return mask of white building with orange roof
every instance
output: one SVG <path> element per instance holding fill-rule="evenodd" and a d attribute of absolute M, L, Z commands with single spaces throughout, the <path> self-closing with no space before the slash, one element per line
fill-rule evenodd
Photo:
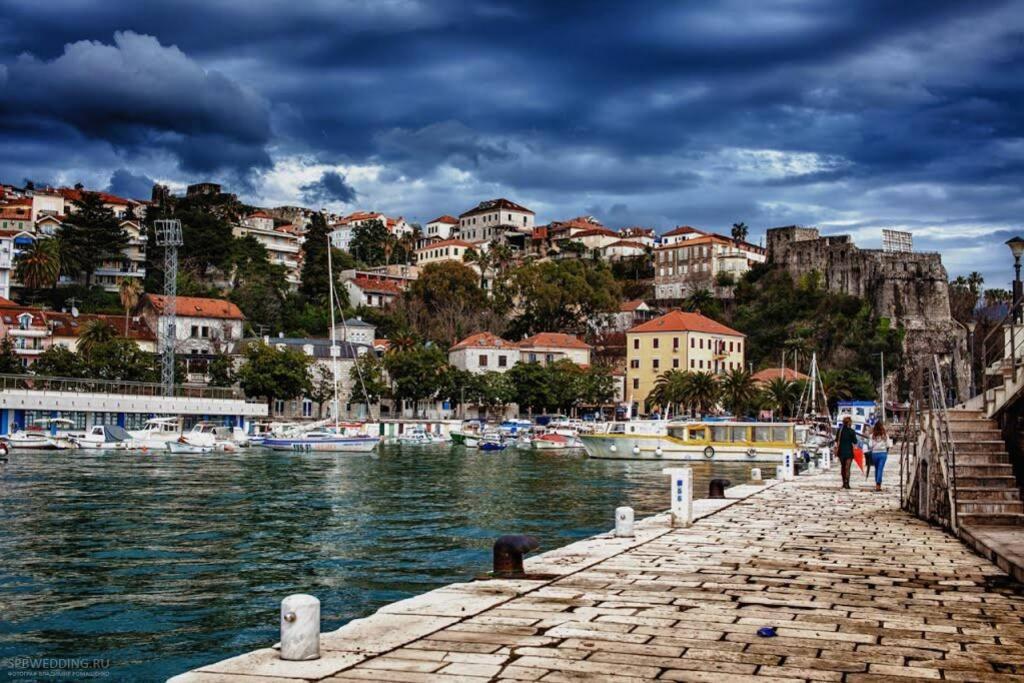
<path fill-rule="evenodd" d="M 505 372 L 519 361 L 520 351 L 517 345 L 489 332 L 479 332 L 463 339 L 451 347 L 448 353 L 449 363 L 458 369 L 478 374 L 490 371 Z"/>
<path fill-rule="evenodd" d="M 711 373 L 716 375 L 744 367 L 746 338 L 743 334 L 699 313 L 676 310 L 635 326 L 626 332 L 627 394 L 632 403 L 643 407 L 660 374 L 673 370 Z"/>
<path fill-rule="evenodd" d="M 424 238 L 429 239 L 445 240 L 453 238 L 458 231 L 459 219 L 449 215 L 443 215 L 428 222 L 424 227 Z"/>
<path fill-rule="evenodd" d="M 175 353 L 207 356 L 222 352 L 233 353 L 243 337 L 243 324 L 246 318 L 236 304 L 227 300 L 197 297 L 178 296 L 176 302 Z M 138 309 L 139 314 L 148 327 L 162 337 L 168 325 L 168 318 L 165 314 L 166 296 L 147 293 L 143 296 Z"/>
<path fill-rule="evenodd" d="M 574 335 L 570 334 L 544 332 L 535 334 L 517 343 L 520 353 L 520 361 L 526 363 L 538 363 L 545 365 L 562 360 L 569 360 L 581 366 L 588 366 L 591 362 L 592 347 Z"/>
<path fill-rule="evenodd" d="M 647 252 L 647 248 L 642 243 L 629 240 L 618 240 L 606 245 L 600 249 L 602 255 L 606 260 L 613 261 L 644 256 Z"/>
<path fill-rule="evenodd" d="M 286 280 L 291 288 L 297 287 L 301 280 L 301 245 L 304 239 L 292 225 L 276 227 L 274 218 L 264 211 L 257 211 L 244 218 L 232 228 L 233 235 L 237 237 L 253 236 L 267 251 L 268 259 L 273 264 L 283 266 L 286 272 Z"/>
<path fill-rule="evenodd" d="M 459 232 L 460 238 L 472 243 L 488 243 L 495 239 L 503 238 L 510 230 L 524 235 L 532 233 L 534 227 L 535 213 L 526 207 L 504 198 L 483 201 L 459 216 Z"/>
<path fill-rule="evenodd" d="M 363 226 L 375 221 L 379 222 L 388 232 L 397 236 L 412 232 L 412 228 L 402 217 L 391 218 L 380 212 L 372 211 L 356 211 L 340 219 L 331 225 L 331 231 L 329 235 L 331 243 L 335 248 L 347 251 L 349 250 L 354 231 L 358 227 Z"/>

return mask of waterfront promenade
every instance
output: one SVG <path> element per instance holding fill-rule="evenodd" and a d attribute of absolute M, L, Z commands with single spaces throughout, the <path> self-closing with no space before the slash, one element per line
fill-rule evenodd
<path fill-rule="evenodd" d="M 448 587 L 386 607 L 374 615 L 322 636 L 322 659 L 309 662 L 281 662 L 269 647 L 173 678 L 175 683 L 263 683 L 301 680 L 445 682 L 524 681 L 718 681 L 769 680 L 886 681 L 939 679 L 963 681 L 1024 680 L 1024 597 L 997 567 L 972 553 L 955 538 L 900 511 L 894 490 L 878 495 L 861 479 L 853 491 L 839 491 L 836 471 L 761 488 L 739 487 L 730 491 L 739 501 L 696 501 L 704 516 L 690 528 L 670 529 L 664 514 L 638 523 L 636 539 L 592 538 L 530 560 L 527 571 L 559 575 L 544 581 L 485 581 Z M 776 628 L 776 637 L 759 637 L 757 630 L 768 625 Z"/>

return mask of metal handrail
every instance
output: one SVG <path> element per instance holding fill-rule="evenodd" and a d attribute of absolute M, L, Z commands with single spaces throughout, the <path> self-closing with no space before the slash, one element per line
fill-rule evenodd
<path fill-rule="evenodd" d="M 949 493 L 950 499 L 950 524 L 953 531 L 957 530 L 958 522 L 956 509 L 958 497 L 956 467 L 956 456 L 951 433 L 940 364 L 937 355 L 934 355 L 930 386 L 931 406 L 931 413 L 937 417 L 938 422 L 936 426 L 936 445 L 942 454 L 946 464 L 950 479 Z"/>
<path fill-rule="evenodd" d="M 1009 322 L 1010 336 L 1010 357 L 1012 369 L 1015 373 L 1019 365 L 1018 360 L 1021 354 L 1021 347 L 1024 343 L 1024 334 L 1017 335 L 1019 323 L 1015 319 L 1016 306 L 1011 304 L 1008 312 L 982 340 L 981 359 L 981 380 L 980 387 L 982 395 L 988 390 L 988 369 L 992 363 L 1006 358 L 1006 343 L 1004 330 Z M 990 351 L 990 339 L 999 332 L 998 347 L 1001 351 L 1001 355 L 995 358 Z M 1018 335 L 1020 339 L 1018 344 Z"/>
<path fill-rule="evenodd" d="M 14 389 L 47 392 L 74 392 L 129 395 L 133 396 L 154 397 L 166 395 L 163 385 L 158 383 L 86 378 L 57 377 L 27 374 L 0 374 L 0 391 Z M 233 387 L 216 387 L 175 384 L 171 396 L 201 399 L 231 399 L 257 403 L 262 401 L 247 398 L 241 389 Z"/>

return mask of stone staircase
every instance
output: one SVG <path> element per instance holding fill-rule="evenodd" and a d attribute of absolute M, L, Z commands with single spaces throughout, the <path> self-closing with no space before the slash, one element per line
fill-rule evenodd
<path fill-rule="evenodd" d="M 995 526 L 1024 525 L 1024 506 L 1002 434 L 996 422 L 986 415 L 985 409 L 960 408 L 948 410 L 950 432 L 956 460 L 957 526 Z"/>

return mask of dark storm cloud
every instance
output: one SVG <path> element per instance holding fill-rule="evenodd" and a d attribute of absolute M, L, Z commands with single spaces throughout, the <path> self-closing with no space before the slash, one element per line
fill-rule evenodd
<path fill-rule="evenodd" d="M 338 167 L 312 184 L 291 183 L 292 200 L 360 202 L 407 215 L 450 214 L 489 196 L 507 195 L 541 208 L 540 220 L 584 214 L 584 207 L 609 207 L 599 219 L 669 226 L 688 222 L 720 231 L 743 219 L 757 236 L 771 223 L 871 224 L 955 226 L 983 216 L 1000 230 L 1020 216 L 1019 188 L 1024 178 L 1024 0 L 866 2 L 728 0 L 714 3 L 389 0 L 378 2 L 191 0 L 140 3 L 7 0 L 0 15 L 0 86 L 19 95 L 0 104 L 0 146 L 11 140 L 33 153 L 50 142 L 51 154 L 32 153 L 24 168 L 0 155 L 0 173 L 58 178 L 70 166 L 77 175 L 106 177 L 119 168 L 181 183 L 209 176 L 256 179 L 243 192 L 260 199 L 260 173 L 284 158 Z M 348 183 L 351 166 L 373 167 L 372 182 L 360 175 L 358 198 Z M 46 41 L 24 27 L 46 26 Z"/>
<path fill-rule="evenodd" d="M 317 181 L 299 186 L 305 202 L 315 205 L 338 202 L 345 204 L 353 202 L 357 196 L 357 192 L 347 181 L 344 175 L 331 171 L 325 171 Z"/>
<path fill-rule="evenodd" d="M 122 168 L 115 171 L 111 176 L 107 191 L 118 196 L 137 199 L 149 199 L 154 185 L 154 180 L 143 174 L 135 174 L 127 169 Z"/>

